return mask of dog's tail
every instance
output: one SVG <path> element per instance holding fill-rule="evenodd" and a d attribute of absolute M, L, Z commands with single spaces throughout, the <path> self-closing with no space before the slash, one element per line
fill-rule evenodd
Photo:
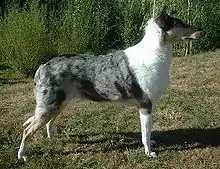
<path fill-rule="evenodd" d="M 33 115 L 32 117 L 31 117 L 23 123 L 23 126 L 27 126 L 28 125 L 33 121 L 34 117 Z"/>
<path fill-rule="evenodd" d="M 43 65 L 44 64 L 40 65 L 36 72 L 34 76 L 34 83 L 35 85 L 40 78 L 41 72 L 41 69 L 45 66 Z"/>
<path fill-rule="evenodd" d="M 40 72 L 43 66 L 44 65 L 40 65 L 35 74 L 34 79 L 34 85 L 36 85 L 36 83 L 40 78 Z M 31 117 L 23 123 L 23 126 L 27 126 L 28 125 L 34 120 L 34 116 Z M 35 91 L 34 92 L 35 94 Z"/>

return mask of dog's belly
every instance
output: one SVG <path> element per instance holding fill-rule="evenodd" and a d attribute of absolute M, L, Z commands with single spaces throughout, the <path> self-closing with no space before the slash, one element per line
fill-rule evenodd
<path fill-rule="evenodd" d="M 117 81 L 112 80 L 104 81 L 95 80 L 95 81 L 84 80 L 80 80 L 80 86 L 79 90 L 82 95 L 81 96 L 94 101 L 126 101 L 134 97 L 134 90 L 136 90 L 136 92 L 140 92 L 141 89 L 136 86 L 133 84 L 120 83 Z M 133 89 L 132 87 L 133 85 Z"/>
<path fill-rule="evenodd" d="M 140 108 L 148 108 L 150 103 L 150 100 L 147 94 L 143 92 L 143 91 L 137 83 L 131 79 L 126 81 L 121 80 L 115 81 L 112 79 L 108 81 L 96 81 L 81 80 L 79 89 L 81 98 L 83 98 L 91 100 L 98 102 L 106 101 L 110 101 L 114 103 L 120 103 L 128 105 L 136 106 Z"/>

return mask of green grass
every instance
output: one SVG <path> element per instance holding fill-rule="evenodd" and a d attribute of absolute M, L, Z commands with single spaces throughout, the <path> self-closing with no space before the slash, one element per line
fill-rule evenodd
<path fill-rule="evenodd" d="M 67 106 L 55 122 L 55 134 L 56 138 L 50 140 L 46 138 L 45 127 L 38 131 L 28 143 L 27 155 L 29 160 L 26 164 L 17 159 L 17 153 L 20 141 L 20 137 L 23 130 L 22 123 L 33 114 L 34 107 L 35 103 L 32 91 L 33 85 L 30 79 L 20 81 L 14 80 L 12 74 L 8 77 L 12 83 L 1 83 L 0 90 L 0 168 L 20 168 L 24 169 L 31 168 L 75 168 L 92 168 L 96 169 L 103 168 L 115 169 L 140 168 L 146 169 L 151 168 L 159 169 L 163 168 L 172 169 L 218 169 L 220 165 L 220 116 L 219 112 L 220 108 L 220 61 L 220 51 L 184 58 L 174 58 L 172 68 L 171 87 L 166 93 L 158 102 L 153 125 L 153 137 L 159 144 L 154 148 L 159 154 L 158 158 L 149 158 L 145 155 L 141 141 L 139 118 L 138 110 L 134 107 L 130 107 L 118 104 L 103 103 L 99 104 L 87 101 L 81 101 L 73 102 Z M 0 73 L 0 79 L 7 79 L 4 73 Z M 7 73 L 8 69 L 0 71 Z"/>

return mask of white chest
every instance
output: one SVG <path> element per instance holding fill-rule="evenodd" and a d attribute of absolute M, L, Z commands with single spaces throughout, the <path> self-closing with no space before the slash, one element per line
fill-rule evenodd
<path fill-rule="evenodd" d="M 158 50 L 160 51 L 153 52 L 155 51 L 151 52 L 148 51 L 148 55 L 143 55 L 143 53 L 140 53 L 133 49 L 129 51 L 129 49 L 125 51 L 129 61 L 129 65 L 133 70 L 139 84 L 142 89 L 148 96 L 152 101 L 156 101 L 158 97 L 160 97 L 164 92 L 169 85 L 169 70 L 172 58 L 172 46 L 168 46 L 168 47 Z"/>
<path fill-rule="evenodd" d="M 163 93 L 169 85 L 169 71 L 166 69 L 157 69 L 149 67 L 145 67 L 144 64 L 141 68 L 135 71 L 135 74 L 138 82 L 143 91 L 147 93 L 148 97 L 153 100 L 155 100 L 163 94 Z"/>

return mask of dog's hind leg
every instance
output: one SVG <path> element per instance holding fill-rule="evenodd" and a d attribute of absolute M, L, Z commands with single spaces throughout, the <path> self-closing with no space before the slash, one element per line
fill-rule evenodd
<path fill-rule="evenodd" d="M 18 153 L 18 158 L 23 160 L 26 161 L 25 153 L 26 145 L 26 140 L 32 136 L 40 127 L 44 125 L 53 118 L 56 114 L 58 109 L 53 108 L 52 110 L 47 108 L 37 107 L 36 106 L 35 113 L 34 118 L 33 118 L 31 123 L 29 125 L 23 132 L 22 140 L 20 146 Z"/>
<path fill-rule="evenodd" d="M 64 106 L 62 106 L 57 112 L 55 116 L 46 124 L 47 136 L 48 138 L 52 138 L 53 136 L 53 130 L 52 132 L 53 128 L 53 125 L 56 118 L 64 108 Z"/>
<path fill-rule="evenodd" d="M 31 117 L 23 123 L 23 126 L 27 126 L 28 125 L 33 121 L 34 117 L 33 115 L 32 117 Z"/>
<path fill-rule="evenodd" d="M 55 120 L 55 117 L 53 118 L 46 124 L 47 136 L 48 138 L 52 138 L 53 137 L 53 133 L 52 128 L 53 130 L 53 124 Z"/>

